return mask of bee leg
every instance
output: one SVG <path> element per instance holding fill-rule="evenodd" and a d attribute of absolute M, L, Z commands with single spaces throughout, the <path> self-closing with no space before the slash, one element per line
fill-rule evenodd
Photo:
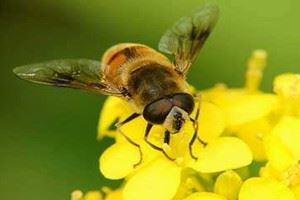
<path fill-rule="evenodd" d="M 196 113 L 195 118 L 195 120 L 193 119 L 190 120 L 194 123 L 194 128 L 196 132 L 198 131 L 198 120 L 200 113 L 201 98 L 200 94 L 195 93 L 194 96 L 193 94 L 195 100 L 199 102 Z M 198 135 L 197 133 L 197 136 L 197 140 L 204 146 L 208 145 L 207 144 L 207 142 L 203 141 Z"/>
<path fill-rule="evenodd" d="M 193 154 L 192 147 L 196 139 L 204 146 L 208 145 L 207 144 L 206 142 L 201 139 L 198 135 L 198 121 L 200 113 L 200 102 L 199 100 L 199 104 L 196 111 L 195 119 L 191 118 L 189 119 L 193 122 L 194 128 L 194 133 L 192 138 L 189 143 L 189 149 L 190 155 L 193 159 L 197 160 L 199 158 L 197 157 Z"/>
<path fill-rule="evenodd" d="M 164 134 L 164 143 L 169 145 L 170 143 L 170 133 L 167 129 Z M 177 160 L 174 158 L 172 158 L 163 150 L 164 155 L 169 159 L 173 161 Z"/>
<path fill-rule="evenodd" d="M 133 120 L 141 115 L 142 114 L 134 113 L 132 114 L 124 120 L 123 121 L 116 124 L 117 129 L 118 128 Z"/>
<path fill-rule="evenodd" d="M 145 131 L 144 139 L 146 143 L 150 145 L 153 149 L 163 152 L 164 155 L 169 159 L 173 161 L 176 159 L 170 157 L 164 150 L 164 149 L 152 143 L 148 140 L 148 137 L 150 133 L 150 131 L 153 126 L 152 124 L 148 123 Z"/>
<path fill-rule="evenodd" d="M 139 144 L 135 142 L 124 133 L 121 129 L 122 126 L 131 121 L 135 119 L 141 115 L 137 113 L 134 113 L 128 117 L 123 121 L 116 124 L 116 126 L 118 130 L 127 141 L 138 148 L 140 156 L 140 160 L 135 164 L 134 163 L 134 167 L 136 167 L 141 164 L 143 159 L 143 155 L 142 153 L 140 144 Z"/>
<path fill-rule="evenodd" d="M 169 146 L 170 142 L 170 133 L 167 129 L 165 132 L 164 139 L 164 143 L 168 144 Z"/>
<path fill-rule="evenodd" d="M 203 141 L 201 138 L 197 137 L 197 140 L 205 147 L 207 144 L 207 142 Z"/>
<path fill-rule="evenodd" d="M 189 119 L 193 122 L 194 128 L 194 132 L 192 138 L 189 143 L 189 152 L 191 157 L 195 160 L 196 160 L 199 158 L 193 154 L 192 147 L 196 139 L 199 138 L 198 135 L 198 121 L 191 118 Z"/>

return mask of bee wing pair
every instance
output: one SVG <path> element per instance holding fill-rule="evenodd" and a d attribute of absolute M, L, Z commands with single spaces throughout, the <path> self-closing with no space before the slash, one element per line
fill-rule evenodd
<path fill-rule="evenodd" d="M 55 60 L 42 63 L 22 66 L 14 69 L 14 73 L 20 78 L 32 82 L 40 84 L 62 87 L 66 87 L 86 90 L 98 93 L 117 96 L 124 96 L 123 88 L 119 88 L 106 81 L 99 61 L 86 59 L 66 59 L 62 60 Z M 183 17 L 170 29 L 163 35 L 159 43 L 159 50 L 165 53 L 173 54 L 175 58 L 174 62 L 175 70 L 184 76 L 186 75 L 188 70 L 213 28 L 218 18 L 218 10 L 217 6 L 211 5 L 206 5 L 191 16 L 187 17 Z"/>

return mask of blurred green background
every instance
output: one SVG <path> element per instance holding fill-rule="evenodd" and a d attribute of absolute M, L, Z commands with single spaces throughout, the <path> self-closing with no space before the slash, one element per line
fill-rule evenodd
<path fill-rule="evenodd" d="M 101 142 L 96 142 L 96 129 L 99 112 L 105 97 L 67 89 L 59 89 L 29 84 L 15 78 L 11 71 L 14 66 L 60 58 L 76 58 L 81 57 L 100 59 L 102 53 L 111 46 L 120 42 L 140 42 L 156 48 L 161 34 L 181 16 L 188 14 L 201 5 L 200 0 L 153 0 L 149 1 L 127 0 L 110 1 L 96 0 L 83 1 L 79 0 L 0 0 L 0 95 L 1 99 L 0 110 L 0 199 L 24 199 L 39 200 L 68 199 L 71 191 L 78 188 L 85 190 L 94 189 L 104 185 L 114 186 L 115 182 L 107 180 L 98 172 L 98 156 L 112 141 L 107 139 Z M 269 54 L 269 61 L 262 87 L 270 92 L 274 75 L 287 71 L 300 72 L 300 11 L 300 0 L 254 0 L 250 1 L 232 0 L 222 0 L 218 2 L 221 11 L 219 23 L 193 67 L 189 76 L 189 82 L 201 90 L 221 81 L 233 86 L 241 86 L 243 82 L 244 65 L 252 50 L 259 48 L 265 48 Z"/>

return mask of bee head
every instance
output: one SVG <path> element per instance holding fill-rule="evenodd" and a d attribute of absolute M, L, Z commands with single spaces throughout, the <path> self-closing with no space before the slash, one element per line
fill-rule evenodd
<path fill-rule="evenodd" d="M 151 103 L 146 106 L 143 112 L 143 117 L 149 122 L 153 124 L 160 124 L 164 126 L 168 130 L 172 133 L 175 133 L 179 131 L 193 109 L 194 107 L 194 101 L 191 95 L 184 93 L 178 93 L 176 94 L 168 95 Z"/>

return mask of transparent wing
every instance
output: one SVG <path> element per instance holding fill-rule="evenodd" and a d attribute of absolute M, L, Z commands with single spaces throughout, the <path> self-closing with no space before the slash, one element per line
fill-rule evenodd
<path fill-rule="evenodd" d="M 159 50 L 166 53 L 175 55 L 175 64 L 176 70 L 185 75 L 207 38 L 210 34 L 213 28 L 217 21 L 218 17 L 218 6 L 209 4 L 201 8 L 191 16 L 185 17 L 180 18 L 171 29 L 167 30 L 167 31 L 162 37 L 159 43 Z"/>
<path fill-rule="evenodd" d="M 86 59 L 64 59 L 62 60 L 56 60 L 40 63 L 27 65 L 14 68 L 13 72 L 20 78 L 31 82 L 40 84 L 60 87 L 64 87 L 87 90 L 98 93 L 112 95 L 121 96 L 121 92 L 119 90 L 103 80 L 103 76 L 100 67 L 100 62 L 98 61 Z"/>

